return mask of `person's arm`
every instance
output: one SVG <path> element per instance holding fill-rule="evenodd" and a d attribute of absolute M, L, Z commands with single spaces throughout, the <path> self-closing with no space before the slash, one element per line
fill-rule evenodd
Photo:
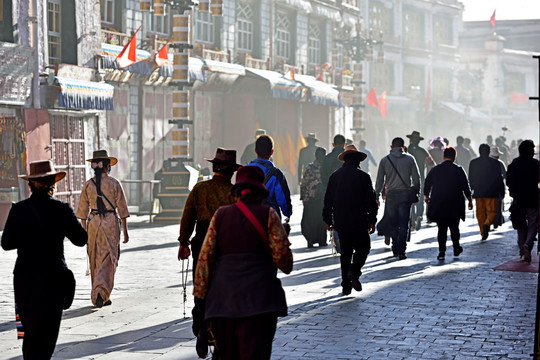
<path fill-rule="evenodd" d="M 178 259 L 181 260 L 187 259 L 190 255 L 190 251 L 189 247 L 190 243 L 190 238 L 193 232 L 195 227 L 197 214 L 196 213 L 196 207 L 195 207 L 197 187 L 195 187 L 189 194 L 186 201 L 182 215 L 180 226 L 178 241 L 179 241 Z"/>
<path fill-rule="evenodd" d="M 368 151 L 368 161 L 371 161 L 375 167 L 376 165 L 377 167 L 377 163 L 374 157 L 372 152 L 370 151 Z"/>
<path fill-rule="evenodd" d="M 300 185 L 302 181 L 303 169 L 303 149 L 301 149 L 299 153 L 297 171 L 298 178 L 298 182 Z"/>
<path fill-rule="evenodd" d="M 274 193 L 276 197 L 276 200 L 282 212 L 284 217 L 290 217 L 292 214 L 292 204 L 290 195 L 290 191 L 285 177 L 281 171 L 276 168 L 277 171 L 275 176 L 276 184 L 274 188 Z"/>
<path fill-rule="evenodd" d="M 377 220 L 378 205 L 374 189 L 373 189 L 370 177 L 369 180 L 365 186 L 367 190 L 366 195 L 367 220 L 370 234 L 374 233 Z"/>
<path fill-rule="evenodd" d="M 79 246 L 83 246 L 87 244 L 88 236 L 87 232 L 85 229 L 85 225 L 83 226 L 78 220 L 74 212 L 69 204 L 65 204 L 65 218 L 64 223 L 66 226 L 66 231 L 65 235 L 74 245 Z"/>
<path fill-rule="evenodd" d="M 17 248 L 16 226 L 16 222 L 17 204 L 13 204 L 8 215 L 2 234 L 1 243 L 1 247 L 5 250 L 12 250 Z"/>
<path fill-rule="evenodd" d="M 219 209 L 212 218 L 199 254 L 199 256 L 195 273 L 193 295 L 198 298 L 203 299 L 205 298 L 208 290 L 211 274 L 216 260 L 215 253 L 217 245 L 216 241 L 217 239 L 216 218 L 219 213 Z"/>
<path fill-rule="evenodd" d="M 423 190 L 425 198 L 425 202 L 429 204 L 430 202 L 430 196 L 433 183 L 433 177 L 434 171 L 430 171 L 427 176 L 425 180 L 424 186 L 424 190 Z"/>
<path fill-rule="evenodd" d="M 328 230 L 330 230 L 333 226 L 333 214 L 334 192 L 334 182 L 332 178 L 330 178 L 328 185 L 325 192 L 323 209 L 322 216 Z"/>
<path fill-rule="evenodd" d="M 411 174 L 412 180 L 412 185 L 418 194 L 420 191 L 420 176 L 417 164 L 415 158 L 411 156 L 412 161 L 410 167 Z"/>
<path fill-rule="evenodd" d="M 293 257 L 286 231 L 281 223 L 279 217 L 273 208 L 269 208 L 268 227 L 268 235 L 269 245 L 274 263 L 280 270 L 286 274 L 288 274 L 292 271 L 293 265 Z"/>
<path fill-rule="evenodd" d="M 385 177 L 385 172 L 384 167 L 385 163 L 385 159 L 383 157 L 380 162 L 378 169 L 375 187 L 376 198 L 378 199 L 383 189 Z"/>

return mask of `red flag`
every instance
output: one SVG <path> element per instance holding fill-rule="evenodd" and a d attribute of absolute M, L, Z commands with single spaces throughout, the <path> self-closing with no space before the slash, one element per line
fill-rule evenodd
<path fill-rule="evenodd" d="M 159 68 L 160 67 L 161 67 L 168 62 L 168 53 L 167 48 L 168 42 L 156 53 L 155 57 L 155 61 Z"/>
<path fill-rule="evenodd" d="M 116 59 L 118 65 L 120 69 L 130 66 L 136 62 L 136 35 L 138 31 L 139 31 L 141 27 L 139 27 L 130 40 L 124 47 Z"/>
<path fill-rule="evenodd" d="M 319 81 L 323 81 L 323 73 L 322 72 L 318 75 L 317 80 Z"/>
<path fill-rule="evenodd" d="M 495 9 L 490 19 L 490 22 L 493 27 L 495 27 L 496 23 L 495 17 L 496 15 L 496 9 Z"/>
<path fill-rule="evenodd" d="M 367 95 L 367 104 L 376 107 L 377 109 L 379 108 L 379 104 L 378 104 L 376 92 L 375 88 L 372 88 L 370 92 Z"/>
<path fill-rule="evenodd" d="M 386 118 L 387 114 L 387 92 L 385 91 L 380 95 L 379 100 L 379 102 L 380 108 L 379 108 L 381 116 L 384 118 Z"/>

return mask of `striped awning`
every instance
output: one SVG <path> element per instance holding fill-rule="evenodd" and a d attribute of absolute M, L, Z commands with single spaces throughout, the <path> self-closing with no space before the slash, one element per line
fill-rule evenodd
<path fill-rule="evenodd" d="M 283 75 L 279 73 L 274 71 L 264 70 L 258 69 L 246 68 L 247 74 L 253 74 L 266 80 L 269 82 L 271 90 L 271 94 L 273 98 L 300 100 L 302 99 L 302 85 L 295 81 L 287 79 Z"/>
<path fill-rule="evenodd" d="M 114 88 L 111 84 L 88 81 L 84 81 L 59 77 L 54 77 L 60 86 L 59 101 L 59 106 L 72 109 L 85 109 L 108 110 L 114 110 L 113 102 Z"/>
<path fill-rule="evenodd" d="M 343 105 L 339 96 L 339 91 L 334 88 L 333 86 L 326 83 L 318 80 L 312 76 L 295 74 L 295 80 L 300 83 L 307 87 L 311 89 L 311 97 L 310 102 L 316 105 L 330 106 L 334 106 L 339 107 Z"/>

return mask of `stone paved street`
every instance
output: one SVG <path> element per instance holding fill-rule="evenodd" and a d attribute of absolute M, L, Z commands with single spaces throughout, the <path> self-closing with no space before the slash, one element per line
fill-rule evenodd
<path fill-rule="evenodd" d="M 515 232 L 508 221 L 481 243 L 477 226 L 469 211 L 466 223 L 461 223 L 463 253 L 457 260 L 452 257 L 451 241 L 444 262 L 436 261 L 438 250 L 435 226 L 426 226 L 413 233 L 405 261 L 396 261 L 381 237 L 372 235 L 372 249 L 361 278 L 364 290 L 344 297 L 340 287 L 339 257 L 332 257 L 330 247 L 308 249 L 300 232 L 301 204 L 296 196 L 291 237 L 295 263 L 293 272 L 287 276 L 281 275 L 289 305 L 289 316 L 280 319 L 274 343 L 272 359 L 518 359 L 530 359 L 534 342 L 534 319 L 536 308 L 537 274 L 528 272 L 494 271 L 493 267 L 518 257 Z M 190 274 L 185 319 L 182 304 L 181 263 L 176 260 L 178 225 L 163 226 L 149 225 L 147 217 L 130 219 L 130 243 L 123 247 L 114 290 L 112 294 L 113 305 L 95 310 L 89 301 L 90 281 L 85 275 L 86 265 L 85 249 L 66 244 L 66 258 L 77 279 L 77 291 L 73 307 L 65 312 L 54 359 L 196 359 L 190 314 L 192 303 Z M 0 350 L 0 359 L 21 359 L 21 342 L 16 340 L 13 309 L 12 270 L 16 256 L 14 252 L 0 251 Z"/>

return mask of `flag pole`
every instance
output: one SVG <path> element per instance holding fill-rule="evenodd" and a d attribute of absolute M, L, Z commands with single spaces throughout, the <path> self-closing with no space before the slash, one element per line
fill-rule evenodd
<path fill-rule="evenodd" d="M 535 360 L 540 360 L 540 348 L 539 350 L 540 342 L 540 264 L 539 267 L 538 275 L 537 294 L 537 303 L 535 325 L 534 351 L 533 358 Z M 539 81 L 538 97 L 529 97 L 529 100 L 534 100 L 538 101 L 539 119 L 539 125 L 540 123 L 540 83 Z M 538 59 L 539 75 L 540 73 L 540 56 L 538 55 L 532 57 L 535 59 Z M 538 232 L 540 235 L 540 220 L 538 226 Z M 539 128 L 539 142 L 540 140 L 540 126 Z M 540 211 L 539 213 L 539 221 L 540 219 Z"/>

